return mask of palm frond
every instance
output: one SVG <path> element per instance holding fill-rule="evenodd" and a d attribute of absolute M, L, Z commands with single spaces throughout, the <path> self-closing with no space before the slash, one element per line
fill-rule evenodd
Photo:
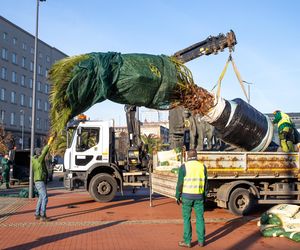
<path fill-rule="evenodd" d="M 85 54 L 81 55 L 70 57 L 65 58 L 59 61 L 54 64 L 49 72 L 49 79 L 52 86 L 50 96 L 51 110 L 50 114 L 51 118 L 51 123 L 52 121 L 51 128 L 52 134 L 56 133 L 58 134 L 63 129 L 65 125 L 71 118 L 71 109 L 70 104 L 68 100 L 66 91 L 69 83 L 73 76 L 74 68 L 82 61 L 88 59 L 89 55 Z"/>

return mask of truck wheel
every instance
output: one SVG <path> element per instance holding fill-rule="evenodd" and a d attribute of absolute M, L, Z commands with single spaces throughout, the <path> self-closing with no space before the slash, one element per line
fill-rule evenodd
<path fill-rule="evenodd" d="M 115 178 L 108 174 L 102 173 L 95 175 L 92 179 L 89 186 L 89 192 L 90 194 L 96 201 L 101 202 L 107 202 L 111 201 L 114 197 L 117 191 L 117 183 L 115 179 Z"/>
<path fill-rule="evenodd" d="M 254 198 L 252 194 L 246 189 L 242 188 L 237 188 L 231 193 L 228 204 L 229 209 L 233 214 L 238 215 L 245 215 L 249 213 L 254 203 Z"/>

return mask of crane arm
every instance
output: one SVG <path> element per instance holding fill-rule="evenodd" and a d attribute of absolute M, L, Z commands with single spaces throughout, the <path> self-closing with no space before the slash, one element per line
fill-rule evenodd
<path fill-rule="evenodd" d="M 205 55 L 209 55 L 213 53 L 216 54 L 220 51 L 222 51 L 226 48 L 229 48 L 230 51 L 234 49 L 234 47 L 237 43 L 237 41 L 234 33 L 231 29 L 230 32 L 229 32 L 225 35 L 221 33 L 217 36 L 210 36 L 206 39 L 200 42 L 194 44 L 188 47 L 177 52 L 173 55 L 174 57 L 183 63 L 185 63 L 201 56 Z"/>

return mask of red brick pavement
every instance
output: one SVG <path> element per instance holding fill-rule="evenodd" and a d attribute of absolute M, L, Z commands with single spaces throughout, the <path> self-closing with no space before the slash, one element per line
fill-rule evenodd
<path fill-rule="evenodd" d="M 109 250 L 130 249 L 134 250 L 147 249 L 160 249 L 164 250 L 181 249 L 176 245 L 182 237 L 182 229 L 181 212 L 175 201 L 164 197 L 154 199 L 154 207 L 150 207 L 148 198 L 142 196 L 119 198 L 109 203 L 98 203 L 93 201 L 86 192 L 70 192 L 62 190 L 51 190 L 47 213 L 54 220 L 46 223 L 34 220 L 35 200 L 29 200 L 21 206 L 16 204 L 14 209 L 0 211 L 0 249 L 56 249 L 105 249 Z M 260 234 L 255 222 L 248 217 L 243 219 L 234 216 L 225 210 L 215 208 L 205 213 L 206 225 L 207 244 L 204 249 L 226 249 L 230 250 L 255 249 L 300 249 L 300 244 L 284 238 L 263 238 Z M 196 237 L 194 233 L 192 241 L 196 242 Z"/>

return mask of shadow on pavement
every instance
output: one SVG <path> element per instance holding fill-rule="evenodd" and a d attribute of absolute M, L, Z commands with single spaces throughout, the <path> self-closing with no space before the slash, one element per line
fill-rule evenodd
<path fill-rule="evenodd" d="M 145 197 L 133 199 L 132 198 L 131 196 L 131 200 L 125 202 L 112 204 L 110 203 L 109 205 L 102 207 L 85 210 L 78 211 L 69 213 L 65 213 L 61 215 L 53 216 L 51 218 L 52 220 L 56 220 L 66 218 L 80 215 L 85 214 L 96 212 L 109 209 L 118 207 L 123 206 L 134 204 L 138 202 L 142 202 L 147 200 L 149 198 L 143 198 Z M 70 204 L 71 206 L 75 204 Z M 122 199 L 125 200 L 127 199 Z"/>
<path fill-rule="evenodd" d="M 225 225 L 211 233 L 206 236 L 206 245 L 207 245 L 221 239 L 223 237 L 233 233 L 233 231 L 239 228 L 247 223 L 252 219 L 254 218 L 250 217 L 252 218 L 239 217 L 231 220 L 226 223 Z M 237 249 L 246 249 L 244 248 L 234 248 Z"/>
<path fill-rule="evenodd" d="M 111 222 L 106 224 L 93 227 L 84 229 L 80 229 L 75 231 L 62 233 L 60 234 L 56 234 L 39 238 L 37 240 L 27 243 L 7 248 L 4 248 L 4 250 L 18 250 L 22 249 L 23 250 L 27 250 L 40 247 L 44 245 L 49 243 L 53 243 L 55 241 L 62 240 L 71 237 L 96 231 L 101 230 L 124 222 L 127 220 L 121 220 L 119 221 Z"/>
<path fill-rule="evenodd" d="M 89 201 L 75 202 L 75 203 L 73 202 L 68 204 L 64 204 L 50 207 L 47 207 L 47 210 L 59 208 L 64 207 L 80 205 L 85 204 L 92 203 L 96 202 L 93 200 L 87 200 Z M 4 214 L 2 214 L 1 213 L 0 218 L 10 215 L 8 216 L 14 215 L 18 215 L 22 214 L 33 213 L 35 212 L 35 209 L 31 209 L 33 210 L 28 210 L 24 211 L 16 212 Z"/>
<path fill-rule="evenodd" d="M 242 239 L 237 243 L 233 246 L 227 249 L 228 250 L 245 249 L 249 249 L 247 248 L 254 244 L 256 244 L 254 243 L 262 237 L 262 236 L 258 229 L 257 231 L 253 232 L 251 235 L 246 237 Z"/>

